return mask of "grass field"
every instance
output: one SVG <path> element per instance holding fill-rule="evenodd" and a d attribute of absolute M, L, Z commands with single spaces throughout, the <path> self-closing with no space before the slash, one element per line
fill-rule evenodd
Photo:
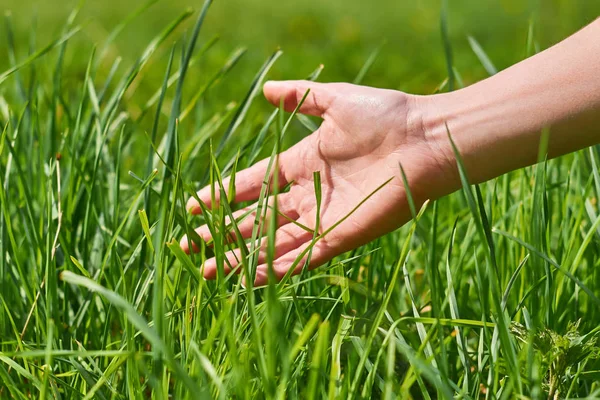
<path fill-rule="evenodd" d="M 206 256 L 216 254 L 222 266 L 227 232 L 226 217 L 244 204 L 225 204 L 199 218 L 185 213 L 185 200 L 199 188 L 246 167 L 310 133 L 306 121 L 271 108 L 261 97 L 261 85 L 268 78 L 306 78 L 351 81 L 425 94 L 448 89 L 444 83 L 450 70 L 459 86 L 470 84 L 556 42 L 600 14 L 600 4 L 591 1 L 499 2 L 449 2 L 447 14 L 439 2 L 326 2 L 308 1 L 298 5 L 264 0 L 217 1 L 208 9 L 187 0 L 136 2 L 40 2 L 4 0 L 0 53 L 0 398 L 120 399 L 125 398 L 417 398 L 600 398 L 600 209 L 600 153 L 594 148 L 514 172 L 476 187 L 465 184 L 462 191 L 425 206 L 413 222 L 314 271 L 262 288 L 242 288 L 238 274 L 204 282 L 199 271 Z M 188 258 L 180 249 L 176 240 L 204 221 L 215 231 L 214 246 Z M 439 18 L 446 20 L 453 58 L 446 58 Z M 252 243 L 243 270 L 245 274 L 257 266 Z"/>

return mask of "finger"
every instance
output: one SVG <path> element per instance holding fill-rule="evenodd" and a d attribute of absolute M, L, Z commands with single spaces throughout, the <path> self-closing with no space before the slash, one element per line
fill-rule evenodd
<path fill-rule="evenodd" d="M 325 114 L 335 98 L 331 87 L 327 84 L 301 80 L 299 81 L 269 81 L 264 84 L 263 91 L 265 96 L 269 102 L 278 107 L 283 99 L 284 109 L 289 112 L 293 111 L 301 101 L 308 90 L 310 91 L 299 111 L 305 114 L 321 117 Z"/>
<path fill-rule="evenodd" d="M 225 275 L 227 275 L 237 268 L 242 263 L 241 256 L 241 251 L 238 249 L 228 251 L 225 255 L 225 259 L 223 265 Z M 212 280 L 216 278 L 218 270 L 217 261 L 215 257 L 205 260 L 204 266 L 203 275 L 205 279 Z"/>
<path fill-rule="evenodd" d="M 275 252 L 274 257 L 277 258 L 298 247 L 300 244 L 305 242 L 311 238 L 313 234 L 301 227 L 295 224 L 289 224 L 282 227 L 276 231 L 275 244 L 274 242 Z M 233 270 L 240 271 L 239 267 L 242 263 L 242 253 L 240 249 L 235 249 L 226 254 L 226 261 L 224 264 L 224 270 L 227 275 Z M 204 279 L 215 279 L 217 272 L 217 262 L 215 257 L 205 261 L 204 268 Z M 267 254 L 268 238 L 259 239 L 258 248 L 258 265 L 265 263 L 267 259 Z"/>
<path fill-rule="evenodd" d="M 301 257 L 300 261 L 295 265 L 294 270 L 291 275 L 296 275 L 301 272 L 308 257 L 308 253 L 307 248 L 312 245 L 312 241 L 308 241 L 295 249 L 288 252 L 273 261 L 273 269 L 278 282 L 285 276 L 289 269 L 293 267 L 298 257 Z M 324 241 L 319 241 L 313 246 L 308 268 L 313 269 L 325 263 L 330 260 L 336 255 L 334 250 Z M 265 286 L 268 282 L 268 264 L 260 264 L 257 268 L 254 286 Z M 245 281 L 242 282 L 245 286 Z"/>
<path fill-rule="evenodd" d="M 290 200 L 290 196 L 284 195 L 278 197 L 278 202 L 276 228 L 280 228 L 297 220 L 299 215 Z M 256 215 L 256 211 L 254 211 L 244 219 L 238 223 L 238 229 L 241 239 L 247 239 L 251 237 L 254 231 L 257 222 Z M 261 215 L 258 220 L 258 234 L 261 236 L 265 235 L 268 231 L 269 227 L 269 222 L 273 215 L 274 210 L 271 205 L 266 211 L 260 210 Z M 230 242 L 233 242 L 237 240 L 237 233 L 232 227 L 227 237 Z M 257 210 L 255 206 L 253 210 Z"/>
<path fill-rule="evenodd" d="M 212 239 L 212 234 L 208 226 L 205 224 L 195 229 L 195 231 L 201 239 L 205 242 L 210 242 Z M 185 252 L 189 254 L 190 246 L 195 253 L 199 251 L 198 245 L 191 240 L 188 240 L 188 236 L 184 235 L 180 241 L 180 246 Z M 255 213 L 251 212 L 255 209 L 255 206 L 250 206 L 233 212 L 233 218 L 237 221 L 247 215 L 247 219 L 248 218 Z M 229 217 L 225 217 L 225 224 L 228 226 L 232 223 Z M 245 221 L 246 219 L 244 219 L 241 221 Z"/>
<path fill-rule="evenodd" d="M 237 224 L 237 228 L 242 239 L 246 239 L 250 238 L 253 232 L 256 220 L 257 203 L 234 212 L 233 216 Z M 278 213 L 277 224 L 278 228 L 298 219 L 299 215 L 295 209 L 295 205 L 288 193 L 277 196 L 277 209 Z M 274 202 L 274 198 L 272 198 L 269 207 L 266 211 L 260 210 L 261 216 L 259 223 L 262 227 L 260 234 L 262 235 L 268 227 L 267 221 L 269 221 L 273 212 L 272 206 Z M 225 219 L 227 234 L 225 239 L 228 244 L 237 240 L 237 234 L 232 224 L 231 219 L 227 216 Z M 195 229 L 195 232 L 206 242 L 212 241 L 212 234 L 207 224 Z M 188 254 L 190 250 L 190 243 L 193 251 L 198 252 L 199 250 L 196 244 L 188 238 L 185 234 L 180 241 L 181 248 Z"/>
<path fill-rule="evenodd" d="M 257 200 L 260 194 L 268 167 L 270 159 L 267 158 L 246 169 L 239 172 L 235 175 L 235 197 L 234 202 L 242 202 L 246 201 Z M 220 200 L 221 193 L 219 185 L 215 182 L 215 204 L 212 204 L 212 194 L 210 185 L 197 192 L 197 196 L 204 204 L 208 208 L 213 208 L 218 207 Z M 285 152 L 279 155 L 278 181 L 278 185 L 280 189 L 288 183 L 285 177 L 284 168 L 285 164 L 284 160 L 288 157 Z M 191 197 L 186 204 L 186 209 L 193 214 L 201 214 L 201 208 L 196 198 Z M 223 187 L 228 193 L 231 177 L 223 179 Z M 274 165 L 270 171 L 275 170 Z"/>

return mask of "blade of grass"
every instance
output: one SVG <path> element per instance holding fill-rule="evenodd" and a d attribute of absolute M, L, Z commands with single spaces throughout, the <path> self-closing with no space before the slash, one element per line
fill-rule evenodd
<path fill-rule="evenodd" d="M 63 271 L 60 275 L 60 279 L 70 284 L 84 287 L 103 296 L 112 304 L 123 311 L 128 319 L 154 347 L 160 349 L 165 358 L 176 377 L 182 381 L 191 392 L 195 393 L 202 393 L 202 391 L 190 376 L 185 372 L 172 353 L 165 345 L 154 329 L 149 327 L 147 321 L 137 313 L 133 306 L 120 296 L 91 280 L 74 274 L 69 271 Z"/>
<path fill-rule="evenodd" d="M 483 66 L 486 71 L 490 76 L 495 75 L 498 71 L 488 56 L 475 38 L 471 36 L 468 36 L 468 41 L 471 48 Z"/>
<path fill-rule="evenodd" d="M 369 56 L 357 75 L 354 80 L 353 83 L 357 85 L 361 84 L 365 76 L 371 68 L 375 62 L 381 51 L 386 43 L 384 40 L 379 46 L 375 48 Z"/>
<path fill-rule="evenodd" d="M 509 332 L 509 324 L 507 315 L 503 310 L 501 305 L 500 284 L 498 276 L 498 268 L 496 264 L 494 244 L 491 235 L 491 231 L 482 202 L 481 193 L 477 185 L 475 186 L 477 197 L 477 203 L 472 192 L 462 158 L 454 142 L 447 126 L 446 126 L 448 137 L 452 146 L 457 163 L 460 177 L 469 208 L 474 219 L 480 240 L 483 244 L 487 244 L 485 253 L 490 285 L 496 320 L 497 328 L 508 367 L 509 376 L 514 380 L 517 385 L 517 389 L 520 391 L 522 387 L 521 377 L 519 373 L 519 364 L 513 342 Z"/>

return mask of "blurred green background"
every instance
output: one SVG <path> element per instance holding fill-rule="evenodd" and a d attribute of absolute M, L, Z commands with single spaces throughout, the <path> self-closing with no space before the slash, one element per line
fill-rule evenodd
<path fill-rule="evenodd" d="M 180 137 L 186 141 L 211 116 L 224 111 L 229 104 L 243 99 L 256 73 L 267 58 L 279 47 L 284 52 L 269 73 L 268 79 L 303 79 L 320 65 L 325 65 L 319 81 L 352 81 L 371 54 L 382 45 L 378 57 L 364 78 L 363 84 L 422 94 L 432 93 L 448 75 L 440 26 L 442 0 L 391 1 L 327 0 L 282 1 L 274 0 L 215 0 L 202 27 L 198 49 L 218 35 L 219 40 L 190 70 L 186 80 L 184 99 L 191 99 L 236 50 L 243 46 L 247 50 L 240 62 L 204 96 L 195 118 L 180 125 Z M 600 15 L 600 0 L 448 0 L 448 27 L 455 68 L 466 86 L 486 77 L 487 73 L 469 45 L 468 36 L 476 38 L 498 70 L 505 68 L 525 58 L 528 33 L 532 26 L 537 49 L 543 49 L 569 35 Z M 0 20 L 0 72 L 9 68 L 8 41 L 9 22 L 14 32 L 17 60 L 24 60 L 29 53 L 60 37 L 69 15 L 79 4 L 83 4 L 75 23 L 82 29 L 70 40 L 64 63 L 63 88 L 66 104 L 77 104 L 88 61 L 94 46 L 101 50 L 110 32 L 149 0 L 0 0 L 5 17 Z M 203 0 L 155 0 L 149 9 L 129 22 L 110 47 L 101 57 L 94 79 L 98 87 L 103 85 L 116 59 L 122 58 L 116 73 L 117 78 L 123 76 L 154 37 L 187 9 L 201 10 Z M 193 25 L 196 13 L 169 37 L 129 89 L 121 106 L 136 120 L 142 105 L 160 88 L 172 43 L 182 48 L 181 39 Z M 257 133 L 271 107 L 267 102 L 259 100 L 253 105 L 248 134 Z M 57 50 L 35 64 L 36 79 L 52 82 Z M 283 146 L 288 147 L 308 132 L 296 123 Z M 150 131 L 153 119 L 149 112 L 139 123 L 140 131 Z M 146 136 L 134 134 L 134 142 L 146 144 Z M 128 157 L 126 167 L 134 169 L 136 157 Z M 0 93 L 10 97 L 5 84 Z"/>
<path fill-rule="evenodd" d="M 279 47 L 285 52 L 271 73 L 270 78 L 303 78 L 322 62 L 325 66 L 321 81 L 345 81 L 352 80 L 372 51 L 385 41 L 380 57 L 364 80 L 365 84 L 421 93 L 431 92 L 447 76 L 439 26 L 441 0 L 390 1 L 328 0 L 281 1 L 277 0 L 216 0 L 211 8 L 201 37 L 206 40 L 215 35 L 220 35 L 220 41 L 211 51 L 205 64 L 195 67 L 195 75 L 220 66 L 231 51 L 242 45 L 249 50 L 223 87 L 229 97 L 236 98 L 245 91 L 253 74 L 273 50 Z M 600 15 L 600 0 L 449 0 L 449 30 L 454 53 L 455 66 L 467 84 L 483 78 L 486 74 L 469 47 L 467 36 L 472 35 L 477 39 L 499 70 L 523 59 L 529 22 L 534 21 L 536 39 L 542 49 L 573 32 Z M 30 35 L 35 30 L 38 46 L 59 35 L 69 13 L 79 2 L 71 0 L 1 0 L 1 8 L 11 11 L 22 56 L 26 53 Z M 140 0 L 87 0 L 78 19 L 84 29 L 76 38 L 82 50 L 69 52 L 67 62 L 85 65 L 92 43 L 100 44 L 111 29 L 144 2 Z M 132 22 L 116 41 L 114 54 L 122 55 L 126 65 L 138 55 L 153 36 L 186 8 L 200 9 L 202 0 L 163 0 Z M 0 64 L 4 70 L 7 65 L 6 52 L 0 48 Z"/>

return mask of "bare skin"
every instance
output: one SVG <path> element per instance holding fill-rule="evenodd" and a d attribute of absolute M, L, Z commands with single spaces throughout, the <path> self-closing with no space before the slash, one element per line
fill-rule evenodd
<path fill-rule="evenodd" d="M 399 165 L 404 167 L 412 194 L 417 204 L 449 194 L 460 187 L 456 163 L 446 131 L 447 124 L 458 147 L 473 182 L 481 182 L 535 162 L 542 128 L 551 127 L 549 156 L 558 156 L 600 142 L 600 22 L 598 20 L 565 41 L 482 82 L 452 93 L 430 96 L 417 96 L 395 91 L 340 83 L 326 84 L 303 81 L 266 82 L 264 96 L 275 106 L 283 99 L 286 111 L 292 111 L 309 88 L 310 92 L 299 112 L 321 117 L 324 121 L 318 130 L 279 156 L 280 186 L 293 182 L 290 192 L 278 196 L 279 211 L 290 218 L 278 218 L 274 272 L 281 279 L 311 242 L 312 234 L 288 220 L 292 219 L 312 229 L 315 225 L 317 207 L 314 193 L 313 172 L 319 170 L 322 180 L 321 233 L 334 225 L 384 182 L 392 180 L 314 246 L 309 267 L 314 268 L 345 252 L 398 228 L 411 218 Z M 236 202 L 257 200 L 266 172 L 268 159 L 236 174 Z M 254 285 L 262 285 L 268 282 L 264 238 Z M 243 238 L 251 237 L 253 217 L 241 221 L 239 228 Z M 227 255 L 226 273 L 238 267 L 239 252 L 235 251 Z M 210 258 L 204 265 L 205 279 L 216 277 L 216 261 Z M 199 199 L 211 207 L 211 189 L 206 187 L 198 192 Z M 201 209 L 193 197 L 188 203 L 188 210 L 197 214 Z M 205 225 L 196 230 L 203 239 L 210 240 L 210 233 Z M 186 252 L 191 249 L 185 236 L 180 244 Z M 299 262 L 292 273 L 299 273 L 304 263 Z M 246 213 L 252 206 L 237 213 Z"/>

